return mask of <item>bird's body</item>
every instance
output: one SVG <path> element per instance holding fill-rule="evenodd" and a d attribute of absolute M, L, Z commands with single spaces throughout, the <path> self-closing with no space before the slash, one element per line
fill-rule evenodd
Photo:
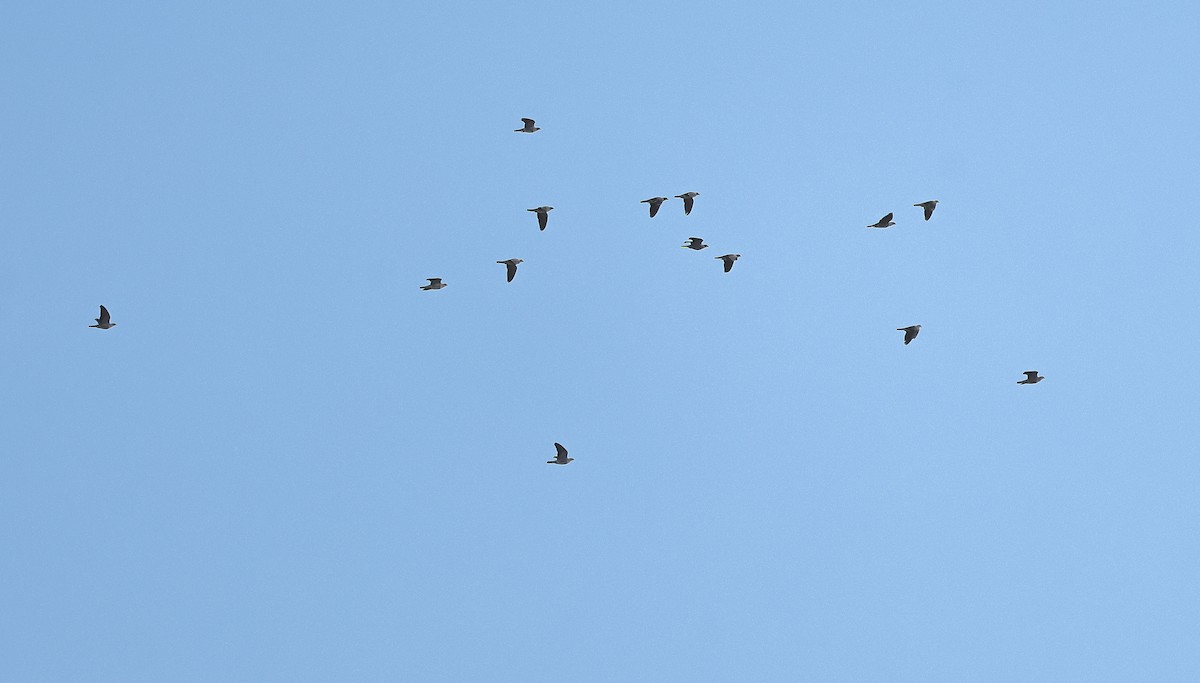
<path fill-rule="evenodd" d="M 695 197 L 699 196 L 698 192 L 691 191 L 680 195 L 676 195 L 677 198 L 683 199 L 685 215 L 689 215 L 693 207 Z"/>
<path fill-rule="evenodd" d="M 640 201 L 640 203 L 649 203 L 649 214 L 651 218 L 655 217 L 661 207 L 662 203 L 669 200 L 667 197 L 654 197 L 649 199 Z"/>
<path fill-rule="evenodd" d="M 548 221 L 548 213 L 555 207 L 547 206 L 542 206 L 532 209 L 527 209 L 527 211 L 536 212 L 539 226 L 539 230 L 543 231 L 546 229 Z"/>
<path fill-rule="evenodd" d="M 1025 379 L 1017 382 L 1019 384 L 1035 384 L 1045 379 L 1045 377 L 1038 374 L 1038 371 L 1025 371 L 1024 373 L 1026 377 Z"/>
<path fill-rule="evenodd" d="M 724 262 L 724 270 L 727 274 L 732 269 L 734 262 L 740 258 L 741 254 L 726 254 L 715 258 Z"/>
<path fill-rule="evenodd" d="M 104 305 L 100 305 L 100 316 L 94 320 L 97 324 L 89 326 L 89 328 L 96 328 L 106 330 L 116 326 L 116 324 L 111 322 L 111 317 L 109 312 Z"/>
<path fill-rule="evenodd" d="M 907 345 L 917 337 L 921 329 L 921 325 L 914 325 L 902 328 L 897 328 L 897 331 L 905 331 L 904 340 L 904 344 Z"/>
<path fill-rule="evenodd" d="M 427 278 L 430 284 L 420 287 L 420 289 L 425 290 L 438 290 L 447 286 L 449 286 L 445 283 L 443 283 L 441 278 Z"/>
<path fill-rule="evenodd" d="M 497 263 L 506 265 L 507 269 L 507 282 L 511 282 L 515 276 L 517 271 L 517 264 L 522 263 L 524 259 L 513 258 L 515 259 L 511 259 L 495 262 Z"/>
<path fill-rule="evenodd" d="M 555 444 L 556 452 L 556 456 L 554 460 L 547 461 L 547 464 L 552 464 L 565 465 L 574 460 L 574 458 L 568 457 L 568 451 L 560 444 L 556 442 Z"/>
<path fill-rule="evenodd" d="M 708 247 L 710 245 L 703 244 L 703 239 L 698 237 L 690 237 L 688 243 L 681 245 L 683 248 L 687 248 L 695 250 L 701 250 Z"/>
<path fill-rule="evenodd" d="M 524 125 L 522 128 L 513 130 L 514 132 L 533 133 L 541 129 L 536 127 L 534 119 L 527 118 L 520 118 Z"/>
<path fill-rule="evenodd" d="M 894 213 L 889 213 L 878 221 L 877 223 L 867 226 L 871 228 L 886 228 L 897 224 L 892 220 Z"/>
<path fill-rule="evenodd" d="M 924 211 L 924 220 L 929 221 L 938 203 L 938 200 L 930 200 L 922 203 L 914 204 L 913 207 L 922 207 Z"/>

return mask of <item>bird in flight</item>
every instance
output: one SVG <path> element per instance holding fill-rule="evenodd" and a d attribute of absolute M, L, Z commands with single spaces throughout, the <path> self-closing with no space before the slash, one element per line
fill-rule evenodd
<path fill-rule="evenodd" d="M 734 264 L 734 262 L 740 258 L 741 254 L 728 254 L 720 256 L 714 258 L 724 261 L 724 271 L 729 273 Z"/>
<path fill-rule="evenodd" d="M 897 331 L 905 331 L 904 340 L 904 344 L 907 345 L 917 337 L 921 329 L 921 325 L 914 325 L 902 328 L 897 328 Z"/>
<path fill-rule="evenodd" d="M 893 213 L 889 213 L 878 221 L 878 222 L 872 225 L 866 226 L 872 228 L 886 228 L 896 224 L 893 220 Z"/>
<path fill-rule="evenodd" d="M 541 206 L 533 209 L 527 209 L 527 211 L 534 212 L 537 214 L 539 229 L 543 231 L 546 229 L 548 220 L 548 212 L 552 210 L 555 207 L 545 206 Z"/>
<path fill-rule="evenodd" d="M 575 459 L 568 456 L 568 451 L 560 444 L 556 442 L 555 447 L 557 452 L 554 460 L 547 461 L 547 464 L 551 464 L 566 465 Z"/>
<path fill-rule="evenodd" d="M 536 127 L 534 119 L 527 118 L 520 118 L 524 125 L 523 128 L 515 129 L 514 132 L 533 133 L 541 129 Z"/>
<path fill-rule="evenodd" d="M 703 244 L 703 239 L 698 237 L 690 237 L 688 243 L 681 245 L 683 248 L 687 248 L 695 250 L 701 250 L 708 247 L 710 245 Z"/>
<path fill-rule="evenodd" d="M 517 264 L 522 263 L 524 259 L 513 258 L 515 259 L 511 259 L 495 262 L 497 263 L 506 265 L 507 269 L 507 282 L 511 282 L 517 273 Z"/>
<path fill-rule="evenodd" d="M 445 283 L 443 283 L 441 278 L 427 278 L 430 284 L 420 287 L 420 289 L 425 290 L 438 290 L 447 286 L 449 286 Z"/>
<path fill-rule="evenodd" d="M 684 200 L 684 214 L 689 216 L 694 204 L 694 198 L 700 195 L 698 192 L 690 191 L 680 195 L 675 196 Z"/>
<path fill-rule="evenodd" d="M 1032 371 L 1025 371 L 1024 373 L 1026 377 L 1025 379 L 1017 382 L 1019 384 L 1035 384 L 1045 379 L 1045 376 L 1040 376 L 1036 370 Z"/>
<path fill-rule="evenodd" d="M 97 324 L 89 326 L 89 328 L 96 328 L 106 330 L 117 325 L 111 322 L 111 317 L 109 312 L 104 305 L 100 305 L 100 316 L 94 320 Z"/>
<path fill-rule="evenodd" d="M 922 207 L 924 210 L 924 220 L 929 221 L 938 203 L 938 200 L 930 200 L 922 203 L 914 204 L 913 207 Z"/>
<path fill-rule="evenodd" d="M 649 210 L 649 214 L 651 218 L 655 217 L 659 210 L 663 202 L 670 200 L 665 197 L 654 197 L 649 199 L 640 201 L 640 203 L 647 203 L 650 205 Z"/>

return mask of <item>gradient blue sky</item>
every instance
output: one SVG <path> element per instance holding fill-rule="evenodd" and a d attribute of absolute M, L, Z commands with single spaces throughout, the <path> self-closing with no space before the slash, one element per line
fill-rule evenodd
<path fill-rule="evenodd" d="M 1197 462 L 1197 158 L 1197 10 L 1192 3 L 597 3 L 43 3 L 11 4 L 0 24 L 0 311 L 3 327 L 0 491 L 0 680 L 19 681 L 1195 680 L 1200 677 L 1200 466 Z M 691 217 L 673 199 L 652 222 L 641 198 L 700 191 Z M 87 328 L 102 302 L 119 326 L 105 333 Z M 578 459 L 568 467 L 546 466 L 557 440 Z M 527 207 L 557 206 L 543 234 Z M 512 285 L 495 260 L 526 259 Z M 863 228 L 891 210 L 899 225 L 885 232 Z M 713 257 L 730 250 L 744 255 L 729 275 Z M 543 132 L 518 136 L 519 117 L 536 117 Z M 678 247 L 693 234 L 713 245 L 699 254 Z M 928 224 L 911 203 L 942 200 Z M 1048 378 L 1036 387 L 1014 384 L 1033 367 Z M 907 348 L 895 327 L 925 326 Z M 417 289 L 431 275 L 451 285 L 438 293 Z"/>

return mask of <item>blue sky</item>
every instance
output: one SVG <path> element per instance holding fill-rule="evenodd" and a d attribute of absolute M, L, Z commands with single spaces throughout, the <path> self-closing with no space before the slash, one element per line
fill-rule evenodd
<path fill-rule="evenodd" d="M 0 678 L 17 681 L 408 680 L 416 681 L 813 680 L 1194 680 L 1200 676 L 1200 516 L 1195 418 L 1196 166 L 1194 5 L 766 3 L 461 4 L 208 3 L 37 3 L 9 9 L 0 25 L 0 279 L 4 345 L 0 486 Z M 650 221 L 642 198 L 700 191 L 691 217 L 674 198 Z M 106 332 L 86 328 L 103 302 L 119 326 Z M 577 459 L 568 467 L 545 466 L 557 440 Z M 554 205 L 545 233 L 525 208 Z M 918 323 L 922 335 L 906 348 L 895 328 Z M 541 133 L 515 135 L 521 116 L 537 118 Z M 496 260 L 525 259 L 513 284 Z M 1028 368 L 1048 377 L 1036 387 L 1014 384 Z M 913 202 L 942 200 L 928 224 Z M 713 245 L 702 253 L 678 248 L 691 235 Z M 420 292 L 425 277 L 444 277 L 448 289 Z M 743 254 L 729 275 L 712 256 Z M 896 228 L 864 228 L 894 210 Z"/>

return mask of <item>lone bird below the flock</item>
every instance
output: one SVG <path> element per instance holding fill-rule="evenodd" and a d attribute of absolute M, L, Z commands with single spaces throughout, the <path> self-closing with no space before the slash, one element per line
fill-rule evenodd
<path fill-rule="evenodd" d="M 921 329 L 921 325 L 914 325 L 897 329 L 897 331 L 905 331 L 904 340 L 904 344 L 907 345 L 917 337 Z"/>
<path fill-rule="evenodd" d="M 96 328 L 106 330 L 117 325 L 111 322 L 111 317 L 109 312 L 104 305 L 100 305 L 100 316 L 94 320 L 97 324 L 89 326 L 89 328 Z"/>
<path fill-rule="evenodd" d="M 520 118 L 524 125 L 523 128 L 515 129 L 514 132 L 533 133 L 540 130 L 540 128 L 536 127 L 534 120 L 529 118 Z"/>
<path fill-rule="evenodd" d="M 557 451 L 556 458 L 553 460 L 547 461 L 547 464 L 552 464 L 565 465 L 574 460 L 574 458 L 568 457 L 568 451 L 560 444 L 556 442 L 554 445 Z"/>

